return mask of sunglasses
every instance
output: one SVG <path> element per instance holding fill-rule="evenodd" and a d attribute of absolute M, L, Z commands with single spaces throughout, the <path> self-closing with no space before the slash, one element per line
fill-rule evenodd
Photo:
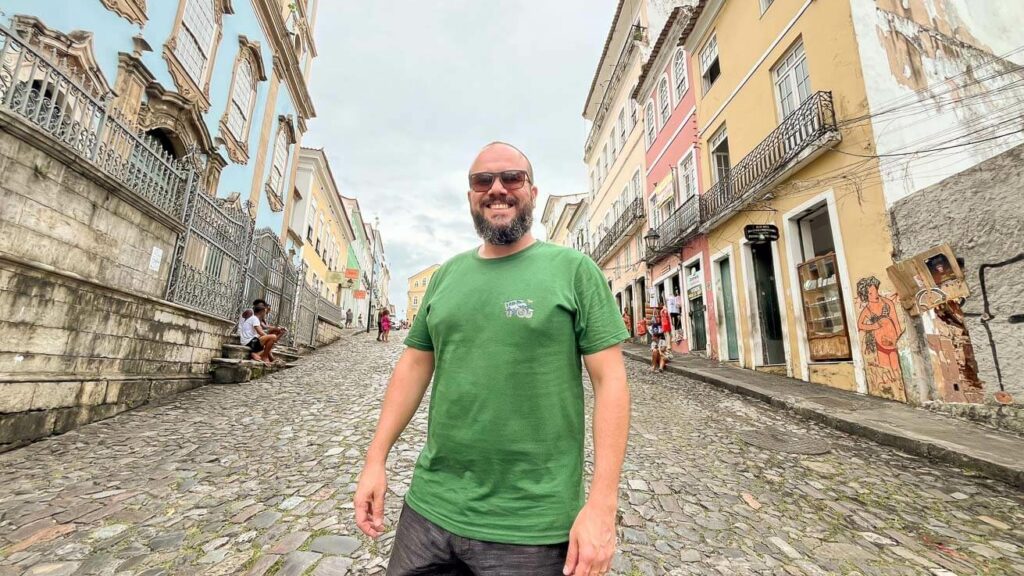
<path fill-rule="evenodd" d="M 472 191 L 480 193 L 487 192 L 493 187 L 495 179 L 500 179 L 502 185 L 504 189 L 510 191 L 517 190 L 523 187 L 526 182 L 530 180 L 527 172 L 522 170 L 509 170 L 500 172 L 482 172 L 474 173 L 469 175 L 469 184 Z"/>

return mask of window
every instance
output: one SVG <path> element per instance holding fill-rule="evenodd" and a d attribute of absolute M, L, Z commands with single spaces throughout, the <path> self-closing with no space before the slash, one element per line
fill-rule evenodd
<path fill-rule="evenodd" d="M 651 222 L 651 227 L 656 228 L 659 226 L 660 222 L 659 216 L 657 208 L 657 195 L 651 195 L 649 202 L 650 204 L 649 215 Z"/>
<path fill-rule="evenodd" d="M 603 147 L 601 153 L 602 173 L 606 176 L 608 173 L 609 166 L 608 159 L 608 147 L 607 142 Z"/>
<path fill-rule="evenodd" d="M 804 101 L 811 95 L 811 91 L 806 58 L 802 41 L 798 41 L 794 47 L 790 49 L 773 70 L 773 75 L 776 87 L 776 94 L 781 118 L 785 118 L 790 114 Z"/>
<path fill-rule="evenodd" d="M 612 125 L 609 135 L 609 154 L 611 159 L 610 164 L 614 164 L 614 158 L 616 157 L 618 149 L 618 132 L 616 127 Z"/>
<path fill-rule="evenodd" d="M 648 102 L 645 109 L 646 137 L 646 142 L 648 149 L 652 146 L 656 136 L 657 128 L 655 121 L 654 109 L 653 102 Z"/>
<path fill-rule="evenodd" d="M 796 220 L 803 262 L 797 266 L 810 356 L 813 361 L 847 360 L 852 357 L 845 314 L 844 296 L 842 292 L 830 218 L 826 205 L 810 210 Z M 883 334 L 884 325 L 875 334 Z"/>
<path fill-rule="evenodd" d="M 419 300 L 418 296 L 413 296 L 412 301 L 413 299 L 413 306 L 418 306 L 419 304 Z"/>
<path fill-rule="evenodd" d="M 243 57 L 240 61 L 233 82 L 227 117 L 227 126 L 231 134 L 240 142 L 247 140 L 248 122 L 255 93 L 255 84 L 252 63 L 248 57 Z"/>
<path fill-rule="evenodd" d="M 763 14 L 772 4 L 774 0 L 760 0 L 761 13 Z"/>
<path fill-rule="evenodd" d="M 688 80 L 686 68 L 686 54 L 683 49 L 679 49 L 675 56 L 673 66 L 673 73 L 675 81 L 676 100 L 680 101 L 688 88 Z"/>
<path fill-rule="evenodd" d="M 708 42 L 700 52 L 701 72 L 704 92 L 708 91 L 720 75 L 720 69 L 719 56 L 716 36 L 712 36 Z"/>
<path fill-rule="evenodd" d="M 641 175 L 639 170 L 636 170 L 632 178 L 631 183 L 632 199 L 640 198 L 643 196 L 641 188 L 641 183 L 640 179 Z"/>
<path fill-rule="evenodd" d="M 710 158 L 713 172 L 716 182 L 727 177 L 731 166 L 728 144 L 728 138 L 726 128 L 723 124 L 710 139 L 711 156 Z"/>
<path fill-rule="evenodd" d="M 182 66 L 197 86 L 203 87 L 207 65 L 210 59 L 216 34 L 216 24 L 213 0 L 185 0 L 183 17 L 174 52 Z"/>
<path fill-rule="evenodd" d="M 663 77 L 659 83 L 658 96 L 660 107 L 660 124 L 663 128 L 669 119 L 671 111 L 671 101 L 669 96 L 668 83 L 667 77 Z"/>
<path fill-rule="evenodd" d="M 636 126 L 639 121 L 639 116 L 638 118 L 639 111 L 638 103 L 634 100 L 630 100 L 630 130 Z"/>
<path fill-rule="evenodd" d="M 683 201 L 697 194 L 697 181 L 696 168 L 694 158 L 694 152 L 690 151 L 680 162 L 678 168 L 678 174 L 680 185 L 680 198 Z"/>
<path fill-rule="evenodd" d="M 313 240 L 314 226 L 315 220 L 317 215 L 316 211 L 317 209 L 315 201 L 311 201 L 310 211 L 308 217 L 306 233 L 306 238 L 311 241 Z"/>
<path fill-rule="evenodd" d="M 620 111 L 617 125 L 619 133 L 619 139 L 623 148 L 625 147 L 627 132 L 625 113 L 625 107 Z"/>
<path fill-rule="evenodd" d="M 282 192 L 289 153 L 290 144 L 295 141 L 291 138 L 290 124 L 284 120 L 279 123 L 278 132 L 274 144 L 271 168 L 266 187 L 271 210 L 277 212 L 283 210 Z"/>

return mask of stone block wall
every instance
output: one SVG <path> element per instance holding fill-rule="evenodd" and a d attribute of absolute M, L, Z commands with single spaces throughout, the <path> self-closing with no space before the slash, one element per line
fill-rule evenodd
<path fill-rule="evenodd" d="M 316 346 L 322 346 L 333 342 L 341 338 L 343 329 L 339 326 L 338 326 L 321 318 L 317 322 L 317 327 L 315 343 Z"/>
<path fill-rule="evenodd" d="M 17 134 L 0 127 L 0 233 L 0 252 L 28 259 L 102 283 L 107 286 L 159 298 L 163 297 L 169 273 L 171 253 L 181 226 L 139 200 L 132 201 L 132 193 L 101 173 L 81 158 L 64 152 L 57 143 L 50 142 L 41 134 L 35 135 L 31 128 Z M 161 255 L 158 261 L 153 258 L 154 251 Z"/>
<path fill-rule="evenodd" d="M 1020 190 L 1024 177 L 1024 146 L 1019 146 L 897 202 L 891 210 L 895 259 L 903 259 L 945 243 L 951 246 L 955 255 L 965 260 L 964 272 L 970 292 L 962 307 L 986 398 L 1000 389 L 999 383 L 1016 398 L 1018 404 L 1024 403 L 1024 322 L 1014 321 L 1013 317 L 1024 315 L 1024 294 L 1020 280 L 1024 275 L 1024 193 Z M 985 291 L 980 282 L 982 266 L 1012 261 L 1016 262 L 987 270 Z M 986 306 L 992 317 L 985 327 L 981 320 Z M 921 331 L 920 320 L 915 320 L 917 331 Z M 997 374 L 995 359 L 1000 366 Z"/>
<path fill-rule="evenodd" d="M 0 253 L 0 398 L 0 451 L 103 418 L 208 382 L 208 366 L 234 329 L 234 324 L 163 300 L 173 248 L 183 226 L 176 219 L 156 210 L 133 192 L 41 132 L 0 110 Z"/>

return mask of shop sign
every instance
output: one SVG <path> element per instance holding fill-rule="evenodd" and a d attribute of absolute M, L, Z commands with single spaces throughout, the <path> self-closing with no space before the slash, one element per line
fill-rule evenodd
<path fill-rule="evenodd" d="M 744 235 L 746 240 L 752 243 L 763 243 L 777 241 L 779 237 L 779 232 L 777 226 L 770 224 L 753 224 L 744 226 Z"/>
<path fill-rule="evenodd" d="M 702 297 L 702 285 L 698 284 L 688 288 L 687 293 L 687 299 L 692 300 L 698 299 Z"/>
<path fill-rule="evenodd" d="M 364 290 L 358 290 L 353 293 L 355 294 L 354 295 L 355 299 L 360 300 L 365 299 L 368 293 Z"/>
<path fill-rule="evenodd" d="M 352 279 L 358 279 L 360 272 L 358 268 L 346 268 L 344 271 L 345 278 Z"/>

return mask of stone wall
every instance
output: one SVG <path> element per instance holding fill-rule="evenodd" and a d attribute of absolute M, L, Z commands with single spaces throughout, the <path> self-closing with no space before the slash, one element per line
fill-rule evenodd
<path fill-rule="evenodd" d="M 234 324 L 163 300 L 169 274 L 170 257 L 183 225 L 145 202 L 133 192 L 40 131 L 0 110 L 0 273 L 0 415 L 0 450 L 94 421 L 207 382 L 209 359 L 220 355 L 221 345 L 234 328 Z"/>
<path fill-rule="evenodd" d="M 321 318 L 319 318 L 317 322 L 317 329 L 316 333 L 315 346 L 320 346 L 329 344 L 341 338 L 343 329 L 339 326 L 336 325 Z"/>
<path fill-rule="evenodd" d="M 994 358 L 998 358 L 1003 387 L 1020 402 L 1024 402 L 1024 323 L 1011 321 L 1012 315 L 1024 315 L 1024 292 L 1021 288 L 1021 280 L 1024 276 L 1024 193 L 1021 188 L 1024 177 L 1024 146 L 1019 146 L 904 199 L 894 205 L 891 212 L 893 223 L 895 256 L 898 261 L 947 242 L 957 256 L 965 259 L 964 271 L 971 294 L 962 305 L 986 398 L 1001 388 Z M 986 291 L 981 291 L 980 267 L 1008 261 L 1020 257 L 1017 262 L 986 270 Z M 981 321 L 986 305 L 992 317 L 985 327 Z M 921 331 L 919 318 L 916 328 Z"/>

